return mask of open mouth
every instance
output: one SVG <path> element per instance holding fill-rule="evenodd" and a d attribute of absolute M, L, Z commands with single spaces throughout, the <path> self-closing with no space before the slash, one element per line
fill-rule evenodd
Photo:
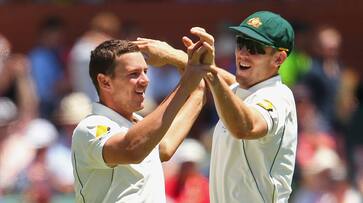
<path fill-rule="evenodd" d="M 251 68 L 251 66 L 247 64 L 240 63 L 239 65 L 239 69 L 242 70 L 247 70 Z"/>
<path fill-rule="evenodd" d="M 136 91 L 136 95 L 137 94 L 141 96 L 143 96 L 145 92 L 142 90 L 138 91 Z"/>

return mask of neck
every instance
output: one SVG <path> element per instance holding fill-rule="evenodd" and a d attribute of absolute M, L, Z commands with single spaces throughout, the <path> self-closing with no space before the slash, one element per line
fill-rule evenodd
<path fill-rule="evenodd" d="M 106 106 L 119 114 L 123 117 L 132 122 L 134 122 L 133 112 L 124 111 L 124 110 L 117 108 L 112 103 L 106 102 L 102 100 L 100 100 L 100 103 L 105 106 Z"/>
<path fill-rule="evenodd" d="M 260 83 L 270 79 L 276 76 L 278 76 L 278 73 L 274 73 L 276 74 L 270 75 L 270 76 L 266 78 L 256 82 L 252 84 L 245 84 L 241 82 L 238 82 L 240 87 L 240 88 L 244 89 L 248 89 Z"/>

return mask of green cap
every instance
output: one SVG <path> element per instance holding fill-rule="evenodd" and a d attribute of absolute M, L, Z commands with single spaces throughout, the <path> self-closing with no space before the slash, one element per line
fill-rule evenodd
<path fill-rule="evenodd" d="M 259 11 L 249 16 L 238 26 L 233 26 L 229 28 L 238 33 L 242 33 L 250 38 L 260 42 L 267 45 L 287 51 L 288 56 L 290 54 L 294 46 L 294 32 L 292 27 L 288 21 L 287 21 L 279 15 L 268 11 Z"/>

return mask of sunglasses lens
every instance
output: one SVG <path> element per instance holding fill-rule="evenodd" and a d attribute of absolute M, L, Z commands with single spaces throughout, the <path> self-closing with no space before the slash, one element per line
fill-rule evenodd
<path fill-rule="evenodd" d="M 265 46 L 261 44 L 256 42 L 255 45 L 256 43 L 255 49 L 256 47 L 256 51 L 257 53 L 262 55 L 265 54 Z"/>
<path fill-rule="evenodd" d="M 253 42 L 249 40 L 247 41 L 246 42 L 246 47 L 250 54 L 255 55 L 257 52 L 256 44 Z"/>
<path fill-rule="evenodd" d="M 241 37 L 237 37 L 237 47 L 240 51 L 245 45 L 245 39 Z"/>
<path fill-rule="evenodd" d="M 264 51 L 265 46 L 263 44 L 256 42 L 252 40 L 241 37 L 237 37 L 237 46 L 240 51 L 243 47 L 247 47 L 246 48 L 251 55 L 260 54 L 262 55 L 265 54 L 265 49 Z"/>

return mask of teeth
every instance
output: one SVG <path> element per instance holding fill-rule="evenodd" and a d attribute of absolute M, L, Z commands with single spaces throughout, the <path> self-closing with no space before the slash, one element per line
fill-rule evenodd
<path fill-rule="evenodd" d="M 247 67 L 249 67 L 249 64 L 240 63 L 240 66 Z"/>

